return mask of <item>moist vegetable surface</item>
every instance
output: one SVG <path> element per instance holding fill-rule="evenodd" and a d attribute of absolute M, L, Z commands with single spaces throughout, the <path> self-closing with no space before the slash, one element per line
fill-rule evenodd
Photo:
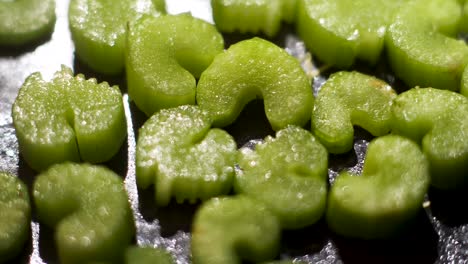
<path fill-rule="evenodd" d="M 113 157 L 120 148 L 126 136 L 124 111 L 121 92 L 117 86 L 110 87 L 106 82 L 98 84 L 95 78 L 87 80 L 83 75 L 73 76 L 72 70 L 64 66 L 56 73 L 50 82 L 44 81 L 40 73 L 35 73 L 28 77 L 19 92 L 12 109 L 12 114 L 21 153 L 29 166 L 38 171 L 43 170 L 53 164 L 69 161 L 77 161 L 82 160 L 96 163 L 106 161 Z"/>
<path fill-rule="evenodd" d="M 3 263 L 19 254 L 27 241 L 29 234 L 29 229 L 31 214 L 31 209 L 28 191 L 26 185 L 18 178 L 16 176 L 6 172 L 0 172 L 0 254 L 0 263 Z"/>

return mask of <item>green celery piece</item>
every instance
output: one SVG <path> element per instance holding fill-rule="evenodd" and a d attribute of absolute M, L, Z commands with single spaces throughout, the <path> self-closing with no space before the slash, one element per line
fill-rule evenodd
<path fill-rule="evenodd" d="M 274 37 L 278 32 L 281 26 L 281 20 L 283 12 L 283 6 L 288 7 L 283 0 L 211 0 L 214 21 L 218 29 L 223 32 L 231 33 L 237 31 L 241 33 L 253 33 L 257 34 L 261 31 L 269 37 Z"/>
<path fill-rule="evenodd" d="M 116 263 L 121 261 L 124 256 L 124 251 L 132 240 L 135 230 L 132 213 L 122 179 L 108 168 L 86 164 L 63 163 L 54 165 L 37 177 L 34 184 L 33 194 L 38 216 L 40 222 L 55 229 L 55 241 L 57 246 L 60 263 L 86 263 L 91 261 Z"/>
<path fill-rule="evenodd" d="M 388 31 L 386 41 L 387 53 L 390 65 L 396 76 L 401 79 L 409 86 L 431 87 L 456 91 L 460 90 L 460 81 L 463 69 L 468 63 L 468 46 L 461 40 L 455 39 L 461 18 L 460 7 L 456 0 L 419 0 L 407 5 L 399 11 Z"/>
<path fill-rule="evenodd" d="M 297 30 L 299 34 L 313 54 L 327 64 L 333 65 L 339 68 L 348 68 L 358 59 L 366 61 L 374 65 L 379 58 L 384 46 L 384 39 L 388 24 L 397 8 L 405 2 L 404 0 L 386 1 L 388 0 L 299 0 L 297 15 Z"/>
<path fill-rule="evenodd" d="M 138 107 L 149 116 L 161 109 L 174 107 L 182 105 L 195 103 L 196 79 L 211 63 L 214 57 L 224 49 L 224 40 L 214 26 L 206 22 L 186 14 L 173 16 L 169 15 L 156 18 L 150 17 L 145 17 L 130 25 L 127 43 L 126 62 L 128 93 Z"/>
<path fill-rule="evenodd" d="M 125 139 L 126 133 L 125 117 L 121 92 L 117 86 L 110 87 L 106 82 L 98 84 L 95 79 L 85 80 L 84 76 L 80 75 L 73 77 L 72 70 L 62 65 L 62 70 L 57 72 L 53 80 L 49 82 L 45 82 L 39 73 L 35 73 L 28 77 L 21 88 L 13 106 L 12 115 L 21 154 L 32 169 L 39 171 L 43 170 L 53 164 L 68 161 L 77 161 L 82 160 L 95 163 L 106 161 L 117 153 Z"/>
<path fill-rule="evenodd" d="M 399 95 L 395 100 L 392 109 L 393 115 L 392 128 L 395 133 L 408 137 L 421 144 L 424 152 L 428 157 L 430 168 L 432 185 L 441 189 L 449 189 L 460 188 L 468 184 L 468 98 L 454 92 L 429 88 L 415 88 Z"/>
<path fill-rule="evenodd" d="M 27 188 L 23 182 L 20 179 L 13 175 L 5 172 L 0 172 L 0 263 L 6 262 L 20 253 L 25 243 L 28 239 L 31 214 L 30 202 Z"/>
<path fill-rule="evenodd" d="M 327 191 L 327 176 L 328 154 L 326 150 L 310 132 L 298 127 L 290 126 L 277 132 L 275 138 L 267 137 L 263 143 L 257 144 L 255 150 L 247 148 L 241 149 L 238 160 L 240 169 L 236 175 L 235 188 L 236 192 L 244 194 L 262 202 L 277 216 L 283 228 L 294 229 L 301 228 L 313 224 L 321 218 L 325 210 Z"/>
<path fill-rule="evenodd" d="M 465 1 L 464 5 L 463 3 L 463 8 L 462 21 L 460 25 L 461 27 L 461 31 L 465 33 L 468 33 L 468 1 Z"/>
<path fill-rule="evenodd" d="M 394 135 L 388 135 L 375 139 L 370 143 L 361 177 L 352 175 L 348 172 L 342 172 L 336 179 L 330 190 L 327 212 L 327 223 L 332 231 L 344 236 L 366 239 L 379 239 L 392 237 L 404 230 L 406 226 L 416 215 L 420 209 L 429 185 L 429 176 L 427 160 L 417 144 L 406 138 Z"/>
<path fill-rule="evenodd" d="M 273 129 L 278 130 L 289 125 L 303 126 L 310 118 L 314 100 L 310 83 L 298 61 L 284 50 L 272 43 L 259 38 L 253 38 L 233 45 L 225 52 L 216 56 L 213 62 L 202 75 L 197 86 L 197 101 L 201 108 L 209 112 L 212 118 L 215 126 L 225 126 L 233 123 L 246 104 L 256 98 L 264 98 L 266 115 Z"/>
<path fill-rule="evenodd" d="M 241 195 L 227 198 L 214 198 L 204 203 L 196 213 L 192 228 L 192 260 L 194 264 L 203 264 L 207 263 L 214 264 L 229 264 L 242 263 L 241 260 L 248 260 L 252 262 L 257 262 L 266 261 L 274 258 L 278 253 L 280 237 L 280 226 L 278 221 L 274 214 L 269 211 L 263 204 L 245 196 Z"/>
<path fill-rule="evenodd" d="M 234 175 L 234 167 L 237 149 L 234 139 L 225 131 L 218 129 L 210 129 L 211 121 L 207 114 L 196 106 L 182 106 L 175 108 L 162 110 L 151 117 L 140 130 L 136 150 L 136 171 L 137 183 L 140 188 L 145 188 L 154 183 L 155 187 L 156 202 L 160 207 L 168 204 L 173 195 L 180 204 L 185 201 L 194 202 L 198 199 L 204 200 L 218 195 L 225 194 L 230 191 Z"/>
<path fill-rule="evenodd" d="M 175 263 L 172 257 L 167 251 L 160 248 L 144 247 L 138 247 L 135 246 L 127 248 L 125 258 L 125 263 L 128 264 L 171 264 Z"/>
<path fill-rule="evenodd" d="M 385 82 L 374 77 L 356 72 L 339 72 L 330 76 L 328 80 L 321 89 L 316 99 L 312 117 L 312 131 L 326 148 L 329 152 L 338 154 L 347 152 L 352 149 L 354 138 L 354 132 L 353 125 L 361 126 L 375 136 L 381 136 L 390 132 L 391 126 L 391 109 L 392 103 L 396 95 L 395 91 Z"/>
<path fill-rule="evenodd" d="M 282 8 L 283 14 L 283 20 L 288 23 L 295 23 L 296 19 L 297 13 L 298 0 L 282 0 L 283 4 Z"/>
<path fill-rule="evenodd" d="M 126 43 L 127 28 L 127 24 L 136 20 L 144 15 L 158 16 L 165 11 L 163 0 L 121 0 L 117 1 L 113 0 L 71 0 L 69 7 L 69 23 L 78 58 L 88 65 L 93 70 L 101 73 L 114 75 L 122 72 L 124 68 L 124 55 Z"/>
<path fill-rule="evenodd" d="M 56 21 L 55 8 L 55 0 L 16 0 L 8 1 L 0 1 L 0 45 L 23 45 L 38 39 L 48 33 L 52 32 Z"/>
<path fill-rule="evenodd" d="M 468 64 L 465 68 L 465 69 L 462 76 L 462 81 L 461 86 L 460 93 L 466 97 L 468 97 Z"/>

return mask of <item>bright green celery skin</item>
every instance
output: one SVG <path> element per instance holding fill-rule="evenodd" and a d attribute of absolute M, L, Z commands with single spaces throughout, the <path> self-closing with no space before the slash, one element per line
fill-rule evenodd
<path fill-rule="evenodd" d="M 164 11 L 164 0 L 159 0 L 155 1 L 147 0 L 71 0 L 69 7 L 69 18 L 70 28 L 78 57 L 93 70 L 102 73 L 112 75 L 121 73 L 124 68 L 124 54 L 127 30 L 127 24 L 136 20 L 144 15 L 159 16 Z"/>
<path fill-rule="evenodd" d="M 63 66 L 61 71 L 57 72 L 52 82 L 45 82 L 39 73 L 35 73 L 28 77 L 20 90 L 13 107 L 12 115 L 21 153 L 30 167 L 38 171 L 44 170 L 51 165 L 65 161 L 77 161 L 82 160 L 95 163 L 106 161 L 116 154 L 125 139 L 126 132 L 125 119 L 121 92 L 117 86 L 110 87 L 107 83 L 97 84 L 95 79 L 85 80 L 82 74 L 74 77 L 71 70 Z"/>
<path fill-rule="evenodd" d="M 314 100 L 310 83 L 298 61 L 284 50 L 270 42 L 259 38 L 253 38 L 233 45 L 224 53 L 217 55 L 210 67 L 202 74 L 197 87 L 197 101 L 200 107 L 208 111 L 213 119 L 214 125 L 222 127 L 233 123 L 247 103 L 257 98 L 264 98 L 266 115 L 273 129 L 278 130 L 284 128 L 288 125 L 294 125 L 303 126 L 310 118 Z"/>
<path fill-rule="evenodd" d="M 417 145 L 410 140 L 399 136 L 389 135 L 375 139 L 370 143 L 364 165 L 363 171 L 360 177 L 352 175 L 348 172 L 342 172 L 336 179 L 330 191 L 327 212 L 327 222 L 331 230 L 343 236 L 365 239 L 381 239 L 395 236 L 403 231 L 420 210 L 429 184 L 429 176 L 427 160 Z"/>
<path fill-rule="evenodd" d="M 153 264 L 155 263 L 160 264 L 171 264 L 175 263 L 172 257 L 167 251 L 160 248 L 144 247 L 134 247 L 136 246 L 127 248 L 125 258 L 125 264 Z"/>
<path fill-rule="evenodd" d="M 56 18 L 55 11 L 55 0 L 17 0 L 15 1 L 0 1 L 0 45 L 23 45 L 38 39 L 53 30 Z"/>
<path fill-rule="evenodd" d="M 356 72 L 339 72 L 330 76 L 328 80 L 322 87 L 316 99 L 312 117 L 312 131 L 326 148 L 332 153 L 338 154 L 347 152 L 352 149 L 354 138 L 354 132 L 353 125 L 359 126 L 370 132 L 373 136 L 381 136 L 390 132 L 391 126 L 391 109 L 392 103 L 396 95 L 395 91 L 385 82 L 374 77 Z"/>
<path fill-rule="evenodd" d="M 468 3 L 466 0 L 464 4 L 462 3 L 460 4 L 463 4 L 463 8 L 462 21 L 460 25 L 461 27 L 461 31 L 465 33 L 468 33 Z"/>
<path fill-rule="evenodd" d="M 297 12 L 298 0 L 282 0 L 283 3 L 282 8 L 283 16 L 283 20 L 288 23 L 295 23 L 296 19 Z"/>
<path fill-rule="evenodd" d="M 237 31 L 241 33 L 255 33 L 257 34 L 261 31 L 269 37 L 274 37 L 278 32 L 281 26 L 283 6 L 288 7 L 283 0 L 211 0 L 214 21 L 217 27 L 223 32 L 231 33 Z"/>
<path fill-rule="evenodd" d="M 339 68 L 348 68 L 358 59 L 366 61 L 374 65 L 379 58 L 384 46 L 384 39 L 387 26 L 391 19 L 395 10 L 405 1 L 401 0 L 393 1 L 379 0 L 299 0 L 297 15 L 297 30 L 299 34 L 313 54 L 327 64 L 333 65 Z"/>
<path fill-rule="evenodd" d="M 39 220 L 50 227 L 55 229 L 55 241 L 58 249 L 58 253 L 61 263 L 85 263 L 93 261 L 108 261 L 112 263 L 118 263 L 122 261 L 124 256 L 124 251 L 131 241 L 135 231 L 132 213 L 122 179 L 112 171 L 103 167 L 84 164 L 63 163 L 51 167 L 36 178 L 34 185 L 33 194 Z"/>
<path fill-rule="evenodd" d="M 468 63 L 467 66 L 466 66 L 462 76 L 462 81 L 461 86 L 460 93 L 466 97 L 468 97 Z"/>
<path fill-rule="evenodd" d="M 456 91 L 460 90 L 460 79 L 464 68 L 468 63 L 468 46 L 461 40 L 455 39 L 461 18 L 460 5 L 454 0 L 419 0 L 402 8 L 389 28 L 386 40 L 387 53 L 390 64 L 397 77 L 401 78 L 408 86 L 412 87 L 416 86 L 431 87 Z"/>
<path fill-rule="evenodd" d="M 29 236 L 29 229 L 31 214 L 29 195 L 25 184 L 15 176 L 5 172 L 0 172 L 0 244 L 0 264 L 16 256 L 22 249 Z"/>
<path fill-rule="evenodd" d="M 241 195 L 227 198 L 214 198 L 204 203 L 195 215 L 192 231 L 192 260 L 194 264 L 215 263 L 231 264 L 242 263 L 241 260 L 248 260 L 255 263 L 272 259 L 276 256 L 279 248 L 280 232 L 280 226 L 278 221 L 274 214 L 269 211 L 263 204 L 245 196 Z"/>
<path fill-rule="evenodd" d="M 227 132 L 219 129 L 210 129 L 211 121 L 206 113 L 195 106 L 183 106 L 176 108 L 162 110 L 150 118 L 139 131 L 139 136 L 136 148 L 136 174 L 139 187 L 145 188 L 154 183 L 155 187 L 156 202 L 160 207 L 168 204 L 173 195 L 179 203 L 187 200 L 194 203 L 198 198 L 204 200 L 214 196 L 228 193 L 231 188 L 234 175 L 234 166 L 237 148 L 235 141 Z"/>
<path fill-rule="evenodd" d="M 126 67 L 128 90 L 130 96 L 138 107 L 149 116 L 161 109 L 174 107 L 187 104 L 195 104 L 196 80 L 200 75 L 211 63 L 214 57 L 224 49 L 224 40 L 214 26 L 204 21 L 191 17 L 188 13 L 175 16 L 165 16 L 156 18 L 145 17 L 131 25 L 127 42 Z"/>
<path fill-rule="evenodd" d="M 468 185 L 468 178 L 466 173 L 468 169 L 468 99 L 460 94 L 454 92 L 429 88 L 415 88 L 401 94 L 396 98 L 392 109 L 393 115 L 393 121 L 392 128 L 395 133 L 408 137 L 421 144 L 424 152 L 427 156 L 430 164 L 431 180 L 432 185 L 441 189 L 448 189 L 461 188 Z"/>
<path fill-rule="evenodd" d="M 238 161 L 240 168 L 236 175 L 235 186 L 236 192 L 244 194 L 262 202 L 279 218 L 282 228 L 291 229 L 301 228 L 312 224 L 319 220 L 325 211 L 327 191 L 327 176 L 328 154 L 326 150 L 310 132 L 298 127 L 291 126 L 277 132 L 276 138 L 268 137 L 253 150 L 245 148 L 240 151 Z"/>

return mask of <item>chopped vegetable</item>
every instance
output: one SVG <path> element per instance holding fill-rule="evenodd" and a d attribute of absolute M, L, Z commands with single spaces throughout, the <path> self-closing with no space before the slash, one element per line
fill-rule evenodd
<path fill-rule="evenodd" d="M 30 202 L 27 188 L 21 180 L 15 176 L 5 172 L 0 172 L 0 263 L 4 263 L 19 254 L 28 238 L 31 214 Z"/>
<path fill-rule="evenodd" d="M 387 27 L 396 9 L 406 1 L 402 0 L 387 1 L 383 0 L 298 0 L 297 31 L 312 53 L 317 57 L 326 63 L 342 68 L 349 68 L 358 59 L 366 61 L 374 65 L 379 58 L 384 46 L 384 40 Z"/>
<path fill-rule="evenodd" d="M 125 262 L 127 264 L 171 264 L 175 263 L 172 257 L 167 251 L 160 248 L 144 247 L 138 247 L 134 246 L 126 249 Z"/>
<path fill-rule="evenodd" d="M 256 145 L 255 150 L 247 148 L 240 149 L 239 162 L 240 168 L 236 176 L 235 186 L 236 191 L 244 194 L 262 202 L 277 216 L 283 228 L 294 229 L 301 228 L 312 224 L 320 219 L 325 210 L 328 183 L 327 178 L 328 154 L 326 150 L 311 133 L 301 128 L 291 126 L 277 132 L 276 138 L 267 137 L 264 142 Z"/>
<path fill-rule="evenodd" d="M 20 1 L 14 0 L 8 0 L 4 1 L 0 1 L 0 45 L 23 45 L 36 40 L 53 31 L 56 19 L 55 10 L 55 0 L 24 0 Z"/>
<path fill-rule="evenodd" d="M 196 79 L 211 63 L 214 57 L 219 53 L 223 52 L 224 44 L 223 38 L 213 25 L 199 19 L 194 18 L 188 14 L 182 14 L 177 16 L 145 17 L 130 25 L 129 34 L 127 44 L 126 67 L 128 90 L 130 96 L 135 102 L 139 109 L 149 116 L 161 109 L 175 107 L 181 105 L 195 103 Z"/>
<path fill-rule="evenodd" d="M 309 120 L 313 105 L 313 96 L 310 83 L 297 60 L 282 49 L 270 42 L 259 38 L 255 38 L 243 41 L 231 46 L 226 52 L 217 55 L 213 62 L 202 75 L 197 86 L 197 101 L 200 107 L 208 112 L 212 118 L 214 125 L 222 127 L 233 123 L 243 108 L 248 102 L 258 98 L 264 98 L 266 115 L 273 129 L 278 130 L 284 128 L 288 125 L 294 125 L 303 126 Z"/>
<path fill-rule="evenodd" d="M 464 41 L 455 39 L 461 18 L 460 7 L 456 0 L 418 0 L 406 5 L 399 10 L 398 14 L 389 28 L 386 40 L 387 56 L 392 69 L 397 77 L 402 79 L 409 86 L 431 87 L 455 91 L 460 91 L 460 80 L 464 69 L 468 62 L 468 47 Z"/>
<path fill-rule="evenodd" d="M 12 115 L 20 150 L 22 155 L 30 167 L 39 171 L 43 170 L 53 164 L 68 161 L 77 161 L 82 160 L 95 163 L 107 161 L 117 153 L 125 139 L 126 133 L 125 117 L 121 92 L 117 86 L 110 87 L 106 82 L 100 84 L 94 79 L 86 80 L 83 75 L 73 76 L 72 70 L 64 66 L 57 72 L 53 80 L 49 82 L 43 80 L 40 73 L 35 73 L 28 77 L 21 88 L 13 106 Z"/>
<path fill-rule="evenodd" d="M 207 114 L 196 106 L 182 106 L 177 108 L 162 110 L 151 117 L 140 130 L 136 150 L 136 172 L 137 182 L 140 188 L 145 188 L 154 183 L 155 187 L 156 203 L 161 206 L 167 205 L 173 195 L 179 203 L 186 201 L 194 202 L 198 199 L 204 200 L 216 196 L 228 193 L 231 188 L 234 175 L 234 166 L 237 150 L 235 140 L 226 132 L 219 129 L 210 129 L 211 121 Z"/>
<path fill-rule="evenodd" d="M 123 259 L 125 249 L 132 240 L 135 230 L 132 213 L 122 179 L 113 172 L 103 167 L 84 164 L 65 163 L 55 165 L 37 177 L 34 184 L 33 194 L 39 220 L 50 227 L 55 229 L 55 240 L 58 251 L 58 255 L 61 263 L 87 263 L 93 261 L 116 263 Z"/>
<path fill-rule="evenodd" d="M 77 56 L 92 69 L 98 72 L 106 74 L 118 74 L 122 72 L 124 68 L 124 52 L 126 44 L 127 28 L 129 22 L 132 22 L 145 15 L 154 16 L 158 16 L 165 11 L 164 4 L 164 0 L 71 0 L 69 8 L 69 17 L 70 29 L 75 46 Z"/>
<path fill-rule="evenodd" d="M 275 215 L 259 202 L 241 195 L 241 196 L 226 198 L 214 198 L 204 203 L 196 214 L 193 225 L 192 236 L 192 260 L 194 264 L 229 264 L 242 263 L 242 260 L 248 260 L 252 262 L 259 262 L 273 259 L 276 255 L 279 248 L 280 232 L 280 225 Z"/>
<path fill-rule="evenodd" d="M 361 126 L 375 136 L 381 136 L 390 132 L 391 126 L 391 108 L 393 100 L 396 96 L 396 92 L 385 82 L 374 77 L 355 72 L 339 72 L 332 75 L 322 87 L 315 102 L 314 110 L 312 116 L 312 131 L 327 149 L 332 153 L 345 153 L 352 149 L 354 138 L 354 130 L 353 125 Z"/>
<path fill-rule="evenodd" d="M 395 236 L 413 219 L 422 207 L 422 203 L 428 188 L 430 180 L 427 161 L 417 144 L 403 137 L 393 135 L 389 135 L 375 139 L 370 143 L 361 176 L 355 176 L 343 171 L 336 179 L 330 190 L 327 212 L 327 220 L 329 228 L 340 235 L 365 239 L 387 238 Z"/>
<path fill-rule="evenodd" d="M 393 115 L 393 119 L 392 126 L 395 133 L 408 137 L 421 144 L 424 152 L 427 156 L 430 164 L 431 180 L 432 185 L 438 188 L 445 189 L 461 188 L 468 185 L 468 98 L 454 92 L 429 88 L 415 88 L 401 94 L 395 99 L 392 109 Z"/>

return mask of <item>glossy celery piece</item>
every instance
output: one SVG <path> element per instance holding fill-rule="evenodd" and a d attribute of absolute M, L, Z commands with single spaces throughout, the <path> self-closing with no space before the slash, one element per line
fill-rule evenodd
<path fill-rule="evenodd" d="M 387 53 L 390 65 L 396 76 L 400 78 L 410 87 L 419 86 L 458 91 L 460 87 L 460 81 L 463 70 L 468 63 L 468 47 L 464 41 L 455 39 L 461 18 L 460 7 L 456 0 L 417 0 L 401 9 L 389 28 L 386 40 Z"/>
<path fill-rule="evenodd" d="M 218 263 L 229 264 L 242 263 L 242 260 L 247 260 L 255 263 L 272 259 L 277 255 L 279 247 L 280 237 L 280 225 L 275 215 L 271 212 L 261 203 L 242 195 L 228 198 L 214 198 L 204 203 L 198 211 L 195 216 L 192 228 L 192 260 L 194 264 Z"/>
<path fill-rule="evenodd" d="M 468 98 L 454 92 L 429 88 L 415 88 L 399 95 L 395 100 L 392 108 L 393 116 L 392 126 L 394 133 L 406 136 L 421 144 L 424 152 L 427 156 L 429 161 L 432 185 L 441 189 L 448 189 L 461 188 L 468 184 L 468 139 L 467 135 L 468 131 Z"/>
<path fill-rule="evenodd" d="M 391 126 L 391 108 L 393 100 L 396 96 L 395 92 L 387 83 L 374 77 L 356 72 L 339 72 L 330 76 L 328 80 L 322 87 L 316 99 L 312 117 L 312 131 L 327 149 L 332 153 L 345 153 L 352 149 L 354 138 L 354 125 L 360 126 L 368 131 L 375 136 L 381 136 L 390 132 Z"/>
<path fill-rule="evenodd" d="M 147 188 L 150 184 L 155 184 L 156 203 L 160 206 L 166 206 L 170 201 L 171 197 L 175 197 L 176 201 L 180 203 L 185 201 L 194 202 L 198 199 L 204 200 L 214 196 L 228 193 L 232 185 L 237 148 L 235 141 L 227 132 L 219 129 L 210 129 L 211 121 L 207 114 L 196 106 L 183 106 L 176 108 L 162 110 L 151 117 L 140 130 L 136 148 L 136 171 L 137 183 L 140 188 Z"/>
<path fill-rule="evenodd" d="M 49 82 L 44 81 L 39 73 L 35 73 L 28 77 L 21 88 L 13 106 L 12 115 L 21 154 L 31 168 L 41 171 L 53 164 L 68 161 L 77 161 L 82 160 L 95 163 L 107 161 L 118 152 L 126 136 L 125 118 L 121 92 L 117 86 L 110 87 L 106 82 L 100 84 L 94 79 L 86 80 L 83 75 L 73 76 L 72 70 L 64 66 L 61 71 L 56 72 L 54 78 Z"/>
<path fill-rule="evenodd" d="M 283 20 L 288 23 L 294 23 L 296 22 L 297 12 L 298 0 L 282 0 L 283 3 L 282 8 L 283 16 Z"/>
<path fill-rule="evenodd" d="M 348 68 L 358 59 L 374 64 L 379 58 L 384 46 L 384 39 L 388 24 L 398 6 L 406 1 L 402 0 L 389 1 L 383 0 L 298 0 L 297 21 L 297 30 L 299 34 L 313 54 L 327 64 L 333 65 L 339 68 Z"/>
<path fill-rule="evenodd" d="M 132 213 L 122 179 L 107 168 L 85 164 L 62 163 L 51 167 L 36 178 L 34 185 L 33 194 L 38 216 L 40 222 L 55 229 L 55 241 L 57 246 L 60 263 L 72 263 L 103 262 L 118 263 L 123 259 L 125 249 L 131 241 L 135 231 Z"/>
<path fill-rule="evenodd" d="M 23 45 L 36 40 L 53 31 L 56 19 L 55 10 L 55 0 L 16 0 L 8 1 L 0 1 L 0 45 Z"/>
<path fill-rule="evenodd" d="M 75 46 L 77 57 L 95 71 L 106 74 L 118 74 L 122 72 L 124 68 L 124 54 L 128 23 L 136 20 L 144 15 L 157 16 L 165 12 L 164 4 L 164 0 L 121 0 L 117 1 L 113 0 L 71 0 L 69 7 L 69 17 L 70 29 Z"/>
<path fill-rule="evenodd" d="M 207 70 L 202 74 L 197 87 L 197 102 L 201 108 L 209 112 L 213 119 L 214 125 L 222 127 L 233 123 L 247 103 L 257 98 L 262 98 L 264 102 L 266 115 L 273 129 L 278 130 L 289 125 L 303 126 L 310 118 L 314 100 L 310 83 L 298 61 L 284 50 L 270 42 L 259 38 L 253 38 L 233 45 L 225 52 L 217 56 Z"/>
<path fill-rule="evenodd" d="M 0 172 L 0 244 L 0 263 L 4 263 L 19 254 L 28 238 L 30 225 L 31 211 L 29 196 L 27 188 L 25 184 L 20 179 L 13 175 L 5 172 Z"/>
<path fill-rule="evenodd" d="M 282 228 L 295 229 L 304 227 L 313 224 L 320 219 L 325 210 L 327 191 L 327 177 L 328 155 L 326 150 L 310 132 L 301 128 L 291 126 L 276 132 L 276 138 L 267 137 L 264 142 L 256 145 L 255 150 L 245 148 L 240 150 L 238 161 L 240 168 L 236 175 L 235 188 L 236 192 L 244 194 L 262 202 L 277 216 L 280 221 Z"/>
<path fill-rule="evenodd" d="M 462 17 L 462 21 L 460 25 L 461 32 L 468 33 L 468 3 L 466 0 L 463 5 Z"/>
<path fill-rule="evenodd" d="M 128 91 L 138 108 L 149 116 L 161 109 L 174 107 L 182 105 L 195 103 L 196 79 L 211 63 L 214 57 L 224 49 L 224 43 L 223 39 L 214 26 L 206 22 L 186 14 L 174 16 L 164 16 L 156 18 L 150 17 L 145 17 L 130 25 L 129 35 L 127 41 L 126 64 Z"/>
<path fill-rule="evenodd" d="M 214 21 L 219 31 L 231 33 L 237 31 L 241 33 L 253 33 L 257 34 L 261 31 L 268 36 L 272 37 L 276 35 L 280 29 L 283 9 L 283 0 L 211 0 Z"/>
<path fill-rule="evenodd" d="M 465 69 L 462 76 L 461 86 L 460 93 L 466 97 L 468 97 L 468 64 L 465 68 Z"/>
<path fill-rule="evenodd" d="M 125 263 L 128 264 L 171 264 L 175 263 L 172 257 L 167 251 L 160 248 L 144 247 L 138 247 L 134 246 L 130 247 L 126 250 L 125 257 Z"/>
<path fill-rule="evenodd" d="M 347 172 L 342 172 L 336 179 L 330 191 L 327 212 L 327 223 L 331 230 L 343 236 L 354 237 L 364 239 L 377 239 L 393 237 L 403 230 L 422 208 L 422 203 L 428 188 L 430 179 L 427 160 L 416 143 L 403 137 L 393 135 L 389 135 L 375 139 L 370 143 L 361 176 L 357 176 Z"/>

